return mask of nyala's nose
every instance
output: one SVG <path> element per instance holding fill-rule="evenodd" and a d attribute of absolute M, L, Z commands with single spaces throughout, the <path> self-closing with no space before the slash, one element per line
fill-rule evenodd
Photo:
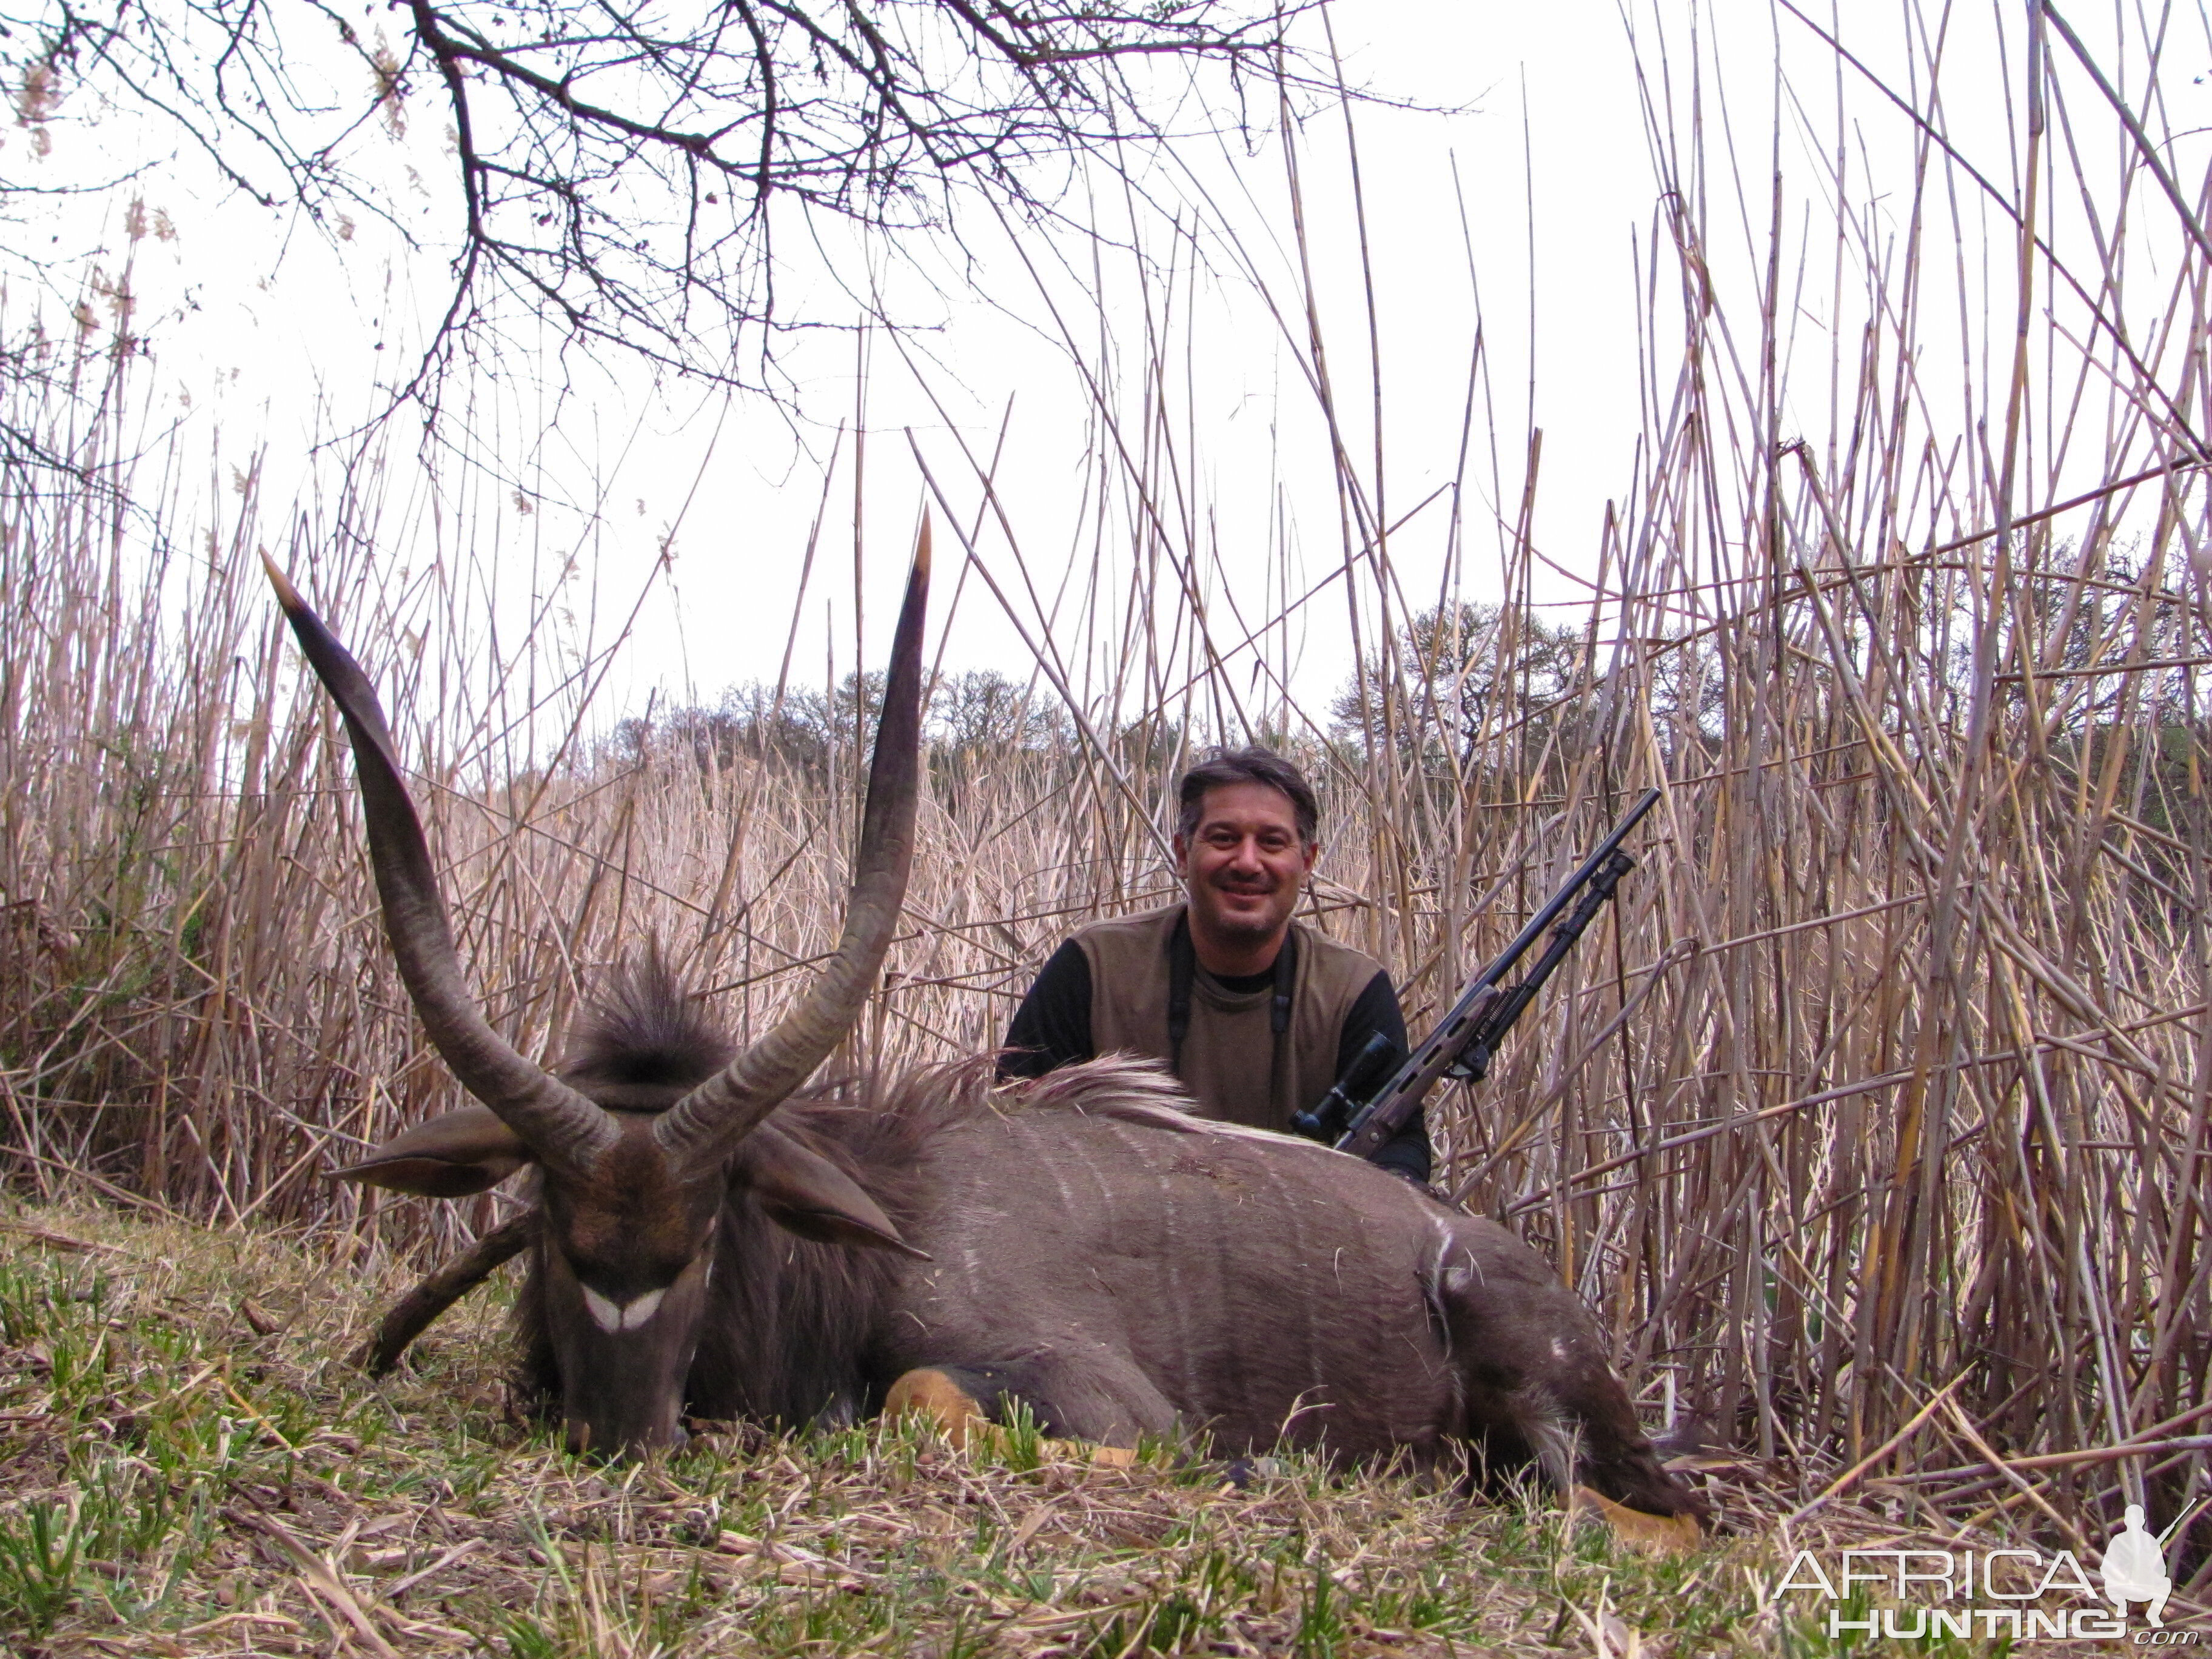
<path fill-rule="evenodd" d="M 602 1458 L 640 1457 L 655 1450 L 681 1449 L 691 1437 L 680 1423 L 672 1425 L 665 1434 L 641 1433 L 628 1438 L 617 1437 L 597 1446 Z M 565 1443 L 569 1453 L 581 1456 L 593 1452 L 595 1437 L 590 1422 L 572 1418 L 565 1422 Z"/>

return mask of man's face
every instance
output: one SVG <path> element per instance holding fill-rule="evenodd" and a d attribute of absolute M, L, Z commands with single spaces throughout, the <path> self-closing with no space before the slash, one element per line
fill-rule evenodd
<path fill-rule="evenodd" d="M 1210 788 L 1203 797 L 1198 825 L 1188 841 L 1179 836 L 1176 842 L 1194 922 L 1219 939 L 1258 944 L 1280 932 L 1291 917 L 1319 849 L 1301 845 L 1292 802 L 1281 792 L 1264 783 L 1242 782 Z"/>

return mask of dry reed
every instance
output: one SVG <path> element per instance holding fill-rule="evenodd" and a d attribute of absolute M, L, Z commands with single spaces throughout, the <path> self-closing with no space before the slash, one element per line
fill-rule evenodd
<path fill-rule="evenodd" d="M 1853 167 L 1836 161 L 1827 253 L 1783 231 L 1780 185 L 1751 241 L 1752 300 L 1730 298 L 1708 199 L 1747 173 L 1710 131 L 1711 63 L 1644 43 L 1656 151 L 1672 191 L 1650 243 L 1646 426 L 1633 484 L 1607 520 L 1565 690 L 1541 696 L 1528 525 L 1541 437 L 1531 434 L 1520 519 L 1504 525 L 1504 607 L 1386 651 L 1424 605 L 1399 591 L 1375 461 L 1337 444 L 1348 595 L 1367 642 L 1349 735 L 1280 681 L 1287 580 L 1259 616 L 1201 602 L 1222 590 L 1171 349 L 1086 362 L 1100 410 L 1094 532 L 1127 545 L 1131 582 L 1076 587 L 1036 659 L 1036 694 L 1080 715 L 1065 738 L 939 746 L 906 932 L 851 1063 L 902 1063 L 992 1044 L 1030 974 L 1072 925 L 1166 896 L 1157 797 L 1172 766 L 1204 734 L 1284 740 L 1316 769 L 1333 832 L 1315 898 L 1322 925 L 1389 962 L 1415 1016 L 1437 1007 L 1638 789 L 1665 787 L 1638 875 L 1477 1096 L 1435 1102 L 1445 1187 L 1534 1237 L 1620 1334 L 1625 1368 L 1655 1409 L 1820 1484 L 1884 1448 L 1858 1479 L 2003 1520 L 2021 1507 L 2001 1461 L 2030 1457 L 2037 1491 L 2094 1534 L 2127 1496 L 2170 1514 L 2203 1485 L 2212 1023 L 2202 671 L 2212 659 L 2204 517 L 2203 229 L 2162 197 L 2129 208 L 2172 220 L 2179 276 L 2118 258 L 2075 270 L 2038 240 L 2060 192 L 2100 205 L 2062 145 L 2119 118 L 2038 22 L 2014 185 L 1990 198 L 1929 115 L 1929 61 L 1896 94 L 1922 124 L 1910 196 L 1877 240 Z M 130 492 L 9 489 L 0 537 L 0 1081 L 15 1181 L 48 1197 L 88 1179 L 112 1200 L 222 1224 L 304 1224 L 412 1255 L 485 1224 L 500 1200 L 428 1212 L 322 1181 L 345 1153 L 455 1098 L 423 1049 L 379 939 L 347 771 L 321 700 L 303 689 L 251 567 L 253 501 L 199 553 L 125 557 Z M 554 1042 L 594 969 L 654 932 L 741 1027 L 768 1019 L 832 937 L 856 768 L 849 726 L 825 720 L 816 755 L 738 741 L 701 749 L 668 722 L 621 746 L 583 696 L 597 666 L 515 661 L 504 702 L 485 695 L 454 580 L 373 580 L 374 482 L 307 523 L 295 573 L 350 638 L 369 643 L 417 773 L 470 970 L 494 1019 L 528 1052 Z M 1049 586 L 991 499 L 987 461 L 933 454 L 932 485 L 985 583 Z M 1988 316 L 2000 371 L 1936 398 L 1923 386 L 1945 305 Z M 1837 357 L 1798 371 L 1827 428 L 1790 428 L 1791 314 L 1825 282 Z M 1989 208 L 2022 281 L 1992 287 L 1954 229 Z M 1333 422 L 1338 402 L 1304 294 L 1279 306 Z M 62 437 L 89 471 L 110 459 L 113 420 Z M 526 770 L 495 734 L 535 733 Z"/>

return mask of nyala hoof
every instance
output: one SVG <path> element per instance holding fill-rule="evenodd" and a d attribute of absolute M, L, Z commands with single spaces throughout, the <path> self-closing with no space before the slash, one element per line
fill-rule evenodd
<path fill-rule="evenodd" d="M 882 1414 L 888 1419 L 917 1415 L 935 1425 L 954 1449 L 966 1450 L 1002 1431 L 981 1401 L 960 1380 L 945 1370 L 927 1367 L 905 1372 L 890 1385 Z M 1136 1466 L 1135 1449 L 1044 1436 L 1038 1442 L 1039 1453 L 1050 1461 L 1085 1464 L 1097 1468 L 1125 1469 Z"/>
<path fill-rule="evenodd" d="M 1638 1553 L 1661 1557 L 1686 1554 L 1701 1547 L 1705 1539 L 1696 1516 L 1686 1513 L 1667 1517 L 1632 1509 L 1611 1500 L 1588 1486 L 1577 1486 L 1570 1490 L 1566 1507 L 1571 1516 L 1595 1518 L 1605 1523 L 1618 1543 Z"/>
<path fill-rule="evenodd" d="M 954 1449 L 965 1449 L 975 1428 L 988 1426 L 990 1419 L 981 1403 L 944 1371 L 933 1369 L 920 1369 L 905 1372 L 891 1384 L 882 1413 L 888 1420 L 917 1415 L 933 1424 Z"/>

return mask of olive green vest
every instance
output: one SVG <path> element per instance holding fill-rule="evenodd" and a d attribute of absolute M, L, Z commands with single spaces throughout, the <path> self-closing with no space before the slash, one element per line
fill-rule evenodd
<path fill-rule="evenodd" d="M 1176 1070 L 1203 1116 L 1287 1133 L 1291 1115 L 1318 1103 L 1333 1081 L 1346 1015 L 1382 967 L 1371 958 L 1294 922 L 1297 943 L 1288 1028 L 1279 1043 L 1271 1029 L 1271 988 L 1240 994 L 1226 990 L 1201 967 L 1193 975 L 1189 1024 Z M 1170 1062 L 1170 942 L 1184 907 L 1181 904 L 1091 925 L 1073 936 L 1090 964 L 1092 1049 L 1097 1055 L 1124 1052 Z"/>

